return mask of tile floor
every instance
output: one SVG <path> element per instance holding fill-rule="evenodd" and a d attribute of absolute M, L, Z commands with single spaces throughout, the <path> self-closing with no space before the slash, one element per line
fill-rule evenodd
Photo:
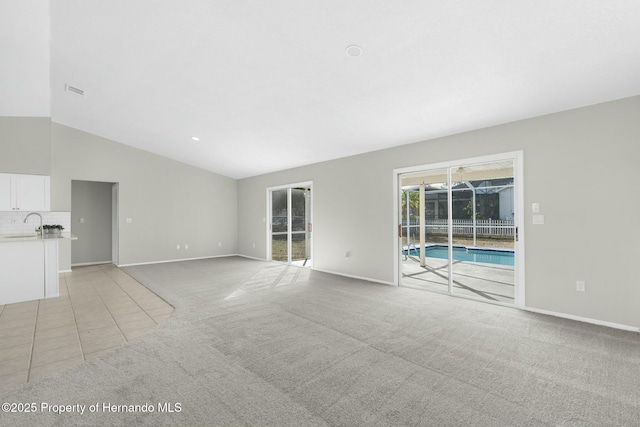
<path fill-rule="evenodd" d="M 174 308 L 113 264 L 74 268 L 72 273 L 60 273 L 60 297 L 0 306 L 0 389 L 31 381 L 55 371 L 70 367 L 112 348 L 119 346 L 155 326 L 173 313 Z"/>

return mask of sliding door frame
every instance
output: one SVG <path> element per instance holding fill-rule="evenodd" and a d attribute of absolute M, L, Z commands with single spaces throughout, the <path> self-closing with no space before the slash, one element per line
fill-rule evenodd
<path fill-rule="evenodd" d="M 394 285 L 400 286 L 402 278 L 401 239 L 398 234 L 398 228 L 401 223 L 400 210 L 401 206 L 400 197 L 402 175 L 410 173 L 447 168 L 448 182 L 451 182 L 451 172 L 450 168 L 458 166 L 479 163 L 487 163 L 512 159 L 514 168 L 514 203 L 515 211 L 514 218 L 517 238 L 514 243 L 515 257 L 515 276 L 514 305 L 508 305 L 523 309 L 525 305 L 525 263 L 524 240 L 524 196 L 523 173 L 523 150 L 469 158 L 457 159 L 450 161 L 393 169 L 393 227 L 394 235 L 393 239 L 394 257 Z M 449 295 L 464 298 L 468 298 L 451 292 L 451 280 L 449 280 Z M 452 242 L 452 226 L 449 220 L 449 242 Z M 452 203 L 451 188 L 449 184 L 448 197 L 448 204 Z M 452 248 L 449 244 L 449 259 L 452 259 Z M 452 212 L 452 208 L 449 204 L 449 212 Z"/>
<path fill-rule="evenodd" d="M 277 262 L 283 261 L 273 261 L 272 256 L 272 192 L 279 190 L 290 189 L 300 187 L 305 188 L 309 188 L 310 192 L 309 209 L 309 222 L 305 227 L 311 227 L 309 232 L 310 242 L 310 257 L 309 268 L 313 268 L 313 248 L 314 244 L 313 231 L 313 199 L 314 195 L 313 188 L 313 181 L 300 182 L 269 187 L 266 188 L 266 205 L 267 209 L 266 220 L 266 252 L 268 261 Z M 288 259 L 291 260 L 291 249 L 292 221 L 290 212 L 288 212 L 288 226 L 287 230 Z M 291 192 L 288 190 L 287 199 L 288 210 L 291 206 Z M 286 264 L 292 264 L 289 260 Z"/>

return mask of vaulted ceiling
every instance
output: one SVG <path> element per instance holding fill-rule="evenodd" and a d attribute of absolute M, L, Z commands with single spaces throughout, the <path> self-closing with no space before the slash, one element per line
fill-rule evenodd
<path fill-rule="evenodd" d="M 0 12 L 0 116 L 49 116 L 57 122 L 228 176 L 240 178 L 470 130 L 640 94 L 640 3 L 636 0 L 447 1 L 331 0 L 316 1 L 160 0 L 3 0 Z M 84 96 L 65 89 L 70 86 L 84 91 Z M 360 56 L 353 56 L 352 45 L 359 46 Z"/>

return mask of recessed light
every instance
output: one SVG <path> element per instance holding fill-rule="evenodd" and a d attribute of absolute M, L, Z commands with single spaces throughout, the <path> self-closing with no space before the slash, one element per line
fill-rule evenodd
<path fill-rule="evenodd" d="M 347 46 L 346 51 L 349 56 L 353 57 L 357 57 L 361 55 L 362 53 L 362 49 L 360 46 L 356 45 L 349 45 L 351 46 Z"/>
<path fill-rule="evenodd" d="M 194 141 L 199 141 L 200 139 L 199 137 L 193 136 L 190 138 Z"/>

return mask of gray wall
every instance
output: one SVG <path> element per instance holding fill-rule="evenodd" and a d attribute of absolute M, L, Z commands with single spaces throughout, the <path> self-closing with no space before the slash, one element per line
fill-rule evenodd
<path fill-rule="evenodd" d="M 241 254 L 264 259 L 266 252 L 266 187 L 309 180 L 314 181 L 314 268 L 389 282 L 394 282 L 394 260 L 393 245 L 397 230 L 393 220 L 393 169 L 518 150 L 524 151 L 526 302 L 528 307 L 638 327 L 640 323 L 640 293 L 634 259 L 629 256 L 638 253 L 636 245 L 640 240 L 640 229 L 637 225 L 640 199 L 633 189 L 640 176 L 637 160 L 640 156 L 640 96 L 399 147 L 246 179 L 238 181 L 238 246 Z M 539 202 L 547 224 L 533 227 L 530 207 L 532 202 Z M 586 292 L 575 292 L 575 281 L 586 280 Z M 346 250 L 352 252 L 349 260 L 343 256 Z"/>
<path fill-rule="evenodd" d="M 112 258 L 112 183 L 82 181 L 72 181 L 71 194 L 72 198 L 71 213 L 71 232 L 79 239 L 71 243 L 71 264 L 80 264 L 110 262 Z"/>
<path fill-rule="evenodd" d="M 234 180 L 199 169 L 38 118 L 24 119 L 1 118 L 0 141 L 8 154 L 0 157 L 0 170 L 21 173 L 52 173 L 52 210 L 71 211 L 71 180 L 120 182 L 120 263 L 126 264 L 238 253 L 257 258 L 266 257 L 266 186 L 314 180 L 314 267 L 392 283 L 395 230 L 393 222 L 392 169 L 517 150 L 524 150 L 526 282 L 526 306 L 640 328 L 640 293 L 634 264 L 640 232 L 636 222 L 640 199 L 633 189 L 640 176 L 636 162 L 640 154 L 640 96 L 625 99 L 404 146 L 247 179 Z M 530 205 L 538 201 L 547 223 L 543 226 L 531 226 Z M 61 268 L 70 261 L 70 246 L 61 245 Z M 587 292 L 575 292 L 575 280 L 586 280 Z M 22 141 L 38 166 L 33 166 L 16 141 Z M 51 144 L 47 152 L 46 129 L 51 129 Z M 176 244 L 190 244 L 190 250 L 176 249 Z M 349 259 L 343 258 L 346 250 L 352 252 Z M 35 138 L 23 136 L 35 131 Z M 52 160 L 48 169 L 47 156 Z"/>
<path fill-rule="evenodd" d="M 102 138 L 52 122 L 49 118 L 33 117 L 0 117 L 0 172 L 51 175 L 51 211 L 71 211 L 72 180 L 112 182 L 120 182 L 119 236 L 120 264 L 140 263 L 235 254 L 237 250 L 237 184 L 235 180 Z M 60 271 L 70 270 L 71 258 L 71 242 L 60 241 Z M 132 218 L 133 223 L 126 223 L 125 218 Z M 189 244 L 189 249 L 184 250 L 184 244 Z M 175 249 L 178 243 L 182 249 Z"/>
<path fill-rule="evenodd" d="M 111 182 L 119 182 L 119 264 L 129 264 L 224 255 L 237 253 L 237 184 L 235 180 L 58 124 L 52 122 L 51 133 L 52 150 L 51 197 L 52 210 L 71 211 L 72 180 Z M 132 223 L 126 223 L 126 218 L 132 218 Z M 189 249 L 184 250 L 184 244 L 189 244 Z M 180 243 L 181 249 L 175 248 Z"/>
<path fill-rule="evenodd" d="M 40 175 L 50 175 L 51 169 L 51 145 L 50 140 L 51 122 L 49 118 L 0 117 L 0 172 Z"/>

